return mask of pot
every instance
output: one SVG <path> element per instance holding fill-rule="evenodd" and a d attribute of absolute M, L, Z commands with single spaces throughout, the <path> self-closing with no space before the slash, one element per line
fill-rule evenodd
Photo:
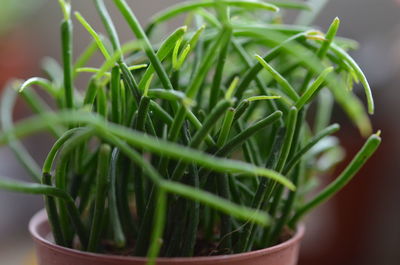
<path fill-rule="evenodd" d="M 130 257 L 109 255 L 89 253 L 59 246 L 48 240 L 51 232 L 46 213 L 43 209 L 35 215 L 30 221 L 29 228 L 35 243 L 38 265 L 146 265 L 147 259 L 142 257 Z M 238 254 L 203 257 L 179 258 L 157 258 L 158 265 L 257 265 L 296 265 L 300 246 L 300 242 L 304 234 L 305 228 L 302 224 L 291 239 L 280 244 L 269 248 Z"/>

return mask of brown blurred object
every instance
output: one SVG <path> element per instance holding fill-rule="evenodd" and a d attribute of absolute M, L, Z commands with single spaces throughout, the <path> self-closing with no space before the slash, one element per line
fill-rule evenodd
<path fill-rule="evenodd" d="M 381 262 L 375 259 L 381 256 L 385 247 L 382 243 L 375 240 L 377 231 L 382 231 L 382 220 L 388 216 L 379 217 L 384 206 L 382 199 L 385 192 L 390 193 L 390 189 L 382 190 L 382 187 L 386 187 L 388 179 L 399 177 L 391 157 L 396 151 L 396 131 L 386 129 L 390 127 L 385 118 L 377 116 L 373 122 L 375 128 L 383 128 L 382 137 L 384 139 L 379 149 L 365 166 L 345 188 L 341 191 L 329 202 L 310 217 L 309 223 L 325 222 L 322 226 L 324 230 L 314 234 L 310 233 L 303 244 L 300 258 L 299 265 L 378 265 L 394 264 L 383 262 L 383 260 L 392 261 L 393 257 L 386 256 Z M 343 125 L 339 137 L 347 152 L 346 159 L 332 176 L 331 181 L 341 172 L 359 150 L 363 143 L 356 130 L 348 125 Z M 386 252 L 396 255 L 395 249 L 385 249 Z M 319 215 L 329 213 L 329 220 Z M 391 189 L 397 189 L 393 185 Z"/>
<path fill-rule="evenodd" d="M 35 48 L 31 46 L 32 42 L 27 34 L 21 29 L 16 29 L 5 34 L 0 37 L 0 91 L 9 79 L 14 78 L 25 78 L 32 75 L 32 70 L 38 68 L 35 65 L 37 61 L 35 54 Z"/>

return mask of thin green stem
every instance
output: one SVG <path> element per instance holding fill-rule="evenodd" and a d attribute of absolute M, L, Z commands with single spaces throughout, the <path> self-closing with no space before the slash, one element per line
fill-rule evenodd
<path fill-rule="evenodd" d="M 120 104 L 121 100 L 120 93 L 120 84 L 121 78 L 120 71 L 118 67 L 114 67 L 112 70 L 111 77 L 111 85 L 110 83 L 111 91 L 111 111 L 112 121 L 115 123 L 120 123 L 122 118 L 121 117 L 121 108 Z"/>
<path fill-rule="evenodd" d="M 30 87 L 33 85 L 35 85 L 39 87 L 44 89 L 44 91 L 45 91 L 55 98 L 59 97 L 58 96 L 58 91 L 49 80 L 42 78 L 36 77 L 32 77 L 34 78 L 30 78 L 23 83 L 19 89 L 19 91 L 20 93 L 29 87 Z"/>
<path fill-rule="evenodd" d="M 126 20 L 131 29 L 139 40 L 143 41 L 144 49 L 151 62 L 165 89 L 174 89 L 169 79 L 167 74 L 160 61 L 155 53 L 149 40 L 144 31 L 133 12 L 131 10 L 125 1 L 126 0 L 113 0 L 115 4 L 122 14 Z"/>
<path fill-rule="evenodd" d="M 301 109 L 307 104 L 318 94 L 319 90 L 323 88 L 323 83 L 325 82 L 327 75 L 331 73 L 334 69 L 333 67 L 328 67 L 323 71 L 311 85 L 312 86 L 308 87 L 302 95 L 295 104 L 295 107 L 299 110 Z"/>
<path fill-rule="evenodd" d="M 209 105 L 208 106 L 209 111 L 211 111 L 216 104 L 219 98 L 220 92 L 221 94 L 222 81 L 224 72 L 225 64 L 230 46 L 232 35 L 232 28 L 228 25 L 224 25 L 224 27 L 220 30 L 223 30 L 227 32 L 227 33 L 222 36 L 221 38 L 223 38 L 220 51 L 216 65 L 217 65 L 216 68 L 214 76 L 212 85 L 210 89 Z"/>
<path fill-rule="evenodd" d="M 167 199 L 166 192 L 160 187 L 157 192 L 156 201 L 156 206 L 153 223 L 153 229 L 152 236 L 149 249 L 147 256 L 149 259 L 146 265 L 151 265 L 156 264 L 156 258 L 161 248 L 163 242 L 162 237 L 163 236 L 166 219 L 166 213 L 167 209 L 166 207 L 167 203 Z"/>
<path fill-rule="evenodd" d="M 57 206 L 56 202 L 52 196 L 44 195 L 45 201 L 46 212 L 47 212 L 49 222 L 52 229 L 52 233 L 56 243 L 57 244 L 61 246 L 66 246 L 66 244 L 64 238 L 62 229 L 60 225 L 59 214 L 58 216 Z M 51 175 L 47 173 L 43 173 L 42 180 L 42 184 L 50 186 L 52 186 L 52 177 Z"/>
<path fill-rule="evenodd" d="M 22 95 L 21 96 L 36 114 L 40 114 L 45 113 L 51 110 L 51 108 L 38 94 L 33 91 L 28 90 L 24 90 L 18 94 Z M 62 135 L 63 131 L 66 128 L 52 126 L 54 127 L 50 129 L 52 134 L 56 137 L 60 137 Z"/>
<path fill-rule="evenodd" d="M 49 185 L 28 183 L 15 181 L 4 178 L 0 178 L 0 188 L 5 190 L 29 194 L 36 194 L 49 196 L 61 199 L 66 201 L 67 207 L 71 221 L 78 233 L 79 238 L 83 247 L 85 247 L 87 242 L 86 239 L 84 226 L 80 219 L 79 212 L 74 203 L 71 197 L 64 191 Z"/>
<path fill-rule="evenodd" d="M 18 137 L 22 137 L 34 132 L 47 129 L 49 123 L 58 124 L 63 124 L 86 123 L 91 124 L 97 128 L 99 132 L 102 130 L 122 138 L 131 144 L 149 151 L 190 163 L 194 162 L 200 165 L 219 172 L 246 173 L 252 175 L 257 175 L 274 179 L 291 189 L 295 188 L 287 179 L 274 171 L 252 165 L 239 161 L 221 158 L 213 157 L 202 152 L 194 149 L 160 139 L 137 132 L 131 130 L 119 125 L 104 123 L 104 120 L 97 116 L 88 113 L 76 111 L 65 111 L 67 112 L 51 113 L 28 119 L 21 123 L 16 125 L 13 130 L 9 130 L 0 134 L 0 145 L 8 142 L 7 138 L 11 133 Z M 268 122 L 264 120 L 262 124 L 268 124 L 281 116 L 280 112 L 276 112 L 268 118 Z"/>
<path fill-rule="evenodd" d="M 107 194 L 108 184 L 108 173 L 110 153 L 111 151 L 110 146 L 104 144 L 101 147 L 99 153 L 97 171 L 96 187 L 95 206 L 90 231 L 89 241 L 87 251 L 92 252 L 96 252 L 99 246 L 99 242 L 102 231 L 101 230 L 101 224 L 104 217 L 104 211 Z"/>
<path fill-rule="evenodd" d="M 66 107 L 70 109 L 74 108 L 74 98 L 73 77 L 73 68 L 72 61 L 73 63 L 72 52 L 73 47 L 72 40 L 72 32 L 73 30 L 72 21 L 69 19 L 63 21 L 61 25 L 61 35 L 62 51 L 62 55 L 64 70 L 64 95 Z"/>
<path fill-rule="evenodd" d="M 92 27 L 83 17 L 79 12 L 75 12 L 75 16 L 82 25 L 88 32 L 92 37 L 96 43 L 99 49 L 105 58 L 106 60 L 110 59 L 110 54 L 104 44 L 99 35 Z"/>
<path fill-rule="evenodd" d="M 294 101 L 298 100 L 299 96 L 296 91 L 284 77 L 270 65 L 260 56 L 256 54 L 256 58 L 259 62 L 273 77 L 281 86 L 285 93 Z"/>
<path fill-rule="evenodd" d="M 126 243 L 126 237 L 125 237 L 120 218 L 120 214 L 118 210 L 117 199 L 117 172 L 120 155 L 119 149 L 114 148 L 112 152 L 110 165 L 109 170 L 110 180 L 110 184 L 108 194 L 108 201 L 109 201 L 108 205 L 110 213 L 110 219 L 113 229 L 113 235 L 114 241 L 117 247 L 121 248 L 125 247 Z"/>
<path fill-rule="evenodd" d="M 370 136 L 364 145 L 361 149 L 356 155 L 350 163 L 344 170 L 336 179 L 310 201 L 297 210 L 295 215 L 291 219 L 289 222 L 289 227 L 294 227 L 301 218 L 308 212 L 319 205 L 326 201 L 342 189 L 356 174 L 367 161 L 374 153 L 380 145 L 381 141 L 379 134 L 375 134 Z"/>
<path fill-rule="evenodd" d="M 293 169 L 300 160 L 302 156 L 303 156 L 311 149 L 317 144 L 318 144 L 321 139 L 336 132 L 341 128 L 338 124 L 334 124 L 324 129 L 317 134 L 311 139 L 310 139 L 308 143 L 297 152 L 292 157 L 286 164 L 285 168 L 283 170 L 283 174 L 286 175 Z"/>
<path fill-rule="evenodd" d="M 84 67 L 86 64 L 93 56 L 98 49 L 98 47 L 96 41 L 93 40 L 76 60 L 74 66 L 73 79 L 74 81 L 77 77 L 79 73 L 78 69 Z"/>
<path fill-rule="evenodd" d="M 201 1 L 187 1 L 183 3 L 177 4 L 168 8 L 168 9 L 158 14 L 154 15 L 151 21 L 152 24 L 158 24 L 162 22 L 170 19 L 185 12 L 189 12 L 198 8 L 214 7 L 218 4 L 213 0 L 203 0 Z M 222 0 L 222 3 L 226 5 L 244 8 L 253 9 L 257 8 L 275 12 L 279 11 L 279 8 L 271 4 L 255 1 L 234 1 Z"/>
<path fill-rule="evenodd" d="M 11 149 L 16 157 L 27 170 L 30 174 L 33 180 L 39 183 L 41 178 L 40 170 L 39 166 L 24 147 L 17 139 L 12 133 L 7 138 L 8 144 Z M 1 112 L 0 119 L 2 130 L 12 130 L 13 128 L 12 114 L 16 100 L 17 93 L 11 86 L 7 86 L 1 100 L 0 111 Z"/>
<path fill-rule="evenodd" d="M 113 47 L 114 51 L 119 51 L 121 50 L 121 46 L 118 35 L 116 29 L 108 12 L 103 0 L 94 0 L 98 12 L 109 36 L 111 43 Z M 121 54 L 121 60 L 122 58 L 123 54 L 122 56 Z"/>
<path fill-rule="evenodd" d="M 231 102 L 227 100 L 223 100 L 218 103 L 204 121 L 203 126 L 200 130 L 196 132 L 188 146 L 195 149 L 199 147 L 199 146 L 207 135 L 210 130 L 214 127 L 218 120 L 226 111 L 231 106 Z M 185 163 L 179 162 L 174 171 L 171 178 L 176 181 L 181 179 L 188 165 Z"/>
<path fill-rule="evenodd" d="M 220 148 L 225 144 L 229 136 L 229 135 L 234 117 L 235 113 L 235 109 L 231 108 L 229 108 L 226 113 L 224 119 L 221 129 L 217 142 L 217 146 Z"/>

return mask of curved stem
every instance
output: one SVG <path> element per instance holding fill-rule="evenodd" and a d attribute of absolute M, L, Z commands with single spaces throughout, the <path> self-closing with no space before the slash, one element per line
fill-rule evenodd
<path fill-rule="evenodd" d="M 356 155 L 350 163 L 344 170 L 336 179 L 309 202 L 302 206 L 291 219 L 289 222 L 289 226 L 293 228 L 299 220 L 308 212 L 319 205 L 326 201 L 334 195 L 344 187 L 355 175 L 373 154 L 377 149 L 381 142 L 381 138 L 375 134 L 370 136 L 364 145 L 361 149 Z"/>

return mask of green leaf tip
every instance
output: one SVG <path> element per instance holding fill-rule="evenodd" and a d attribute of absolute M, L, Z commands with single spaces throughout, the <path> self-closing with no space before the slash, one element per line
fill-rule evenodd
<path fill-rule="evenodd" d="M 100 36 L 88 22 L 80 13 L 80 12 L 77 11 L 73 13 L 77 19 L 81 24 L 87 31 L 92 37 L 93 39 L 96 43 L 99 49 L 107 61 L 108 60 L 111 58 L 111 57 L 103 41 Z"/>
<path fill-rule="evenodd" d="M 64 20 L 70 20 L 71 9 L 71 5 L 69 1 L 62 0 L 58 0 L 59 3 L 63 14 L 64 16 Z"/>
<path fill-rule="evenodd" d="M 271 75 L 280 85 L 285 93 L 289 96 L 291 100 L 296 101 L 300 98 L 296 91 L 286 79 L 262 57 L 260 55 L 256 54 L 255 56 L 258 61 L 262 67 L 268 71 Z"/>
<path fill-rule="evenodd" d="M 179 27 L 178 30 L 181 30 L 186 33 L 188 29 L 188 26 L 186 25 Z"/>
<path fill-rule="evenodd" d="M 261 176 L 266 177 L 278 182 L 279 183 L 286 187 L 290 190 L 294 191 L 296 190 L 296 186 L 288 179 L 277 172 L 269 169 L 263 168 L 255 168 L 255 170 L 256 174 Z"/>
<path fill-rule="evenodd" d="M 228 89 L 227 90 L 225 97 L 225 99 L 229 100 L 231 99 L 238 84 L 240 79 L 238 78 L 240 77 L 236 76 L 231 83 Z"/>
<path fill-rule="evenodd" d="M 335 27 L 339 27 L 340 23 L 340 18 L 339 17 L 335 17 L 332 23 L 332 25 L 335 25 Z"/>
<path fill-rule="evenodd" d="M 279 96 L 266 96 L 263 95 L 259 96 L 253 96 L 246 99 L 247 100 L 250 102 L 254 101 L 267 100 L 276 99 L 280 99 L 283 97 Z"/>

